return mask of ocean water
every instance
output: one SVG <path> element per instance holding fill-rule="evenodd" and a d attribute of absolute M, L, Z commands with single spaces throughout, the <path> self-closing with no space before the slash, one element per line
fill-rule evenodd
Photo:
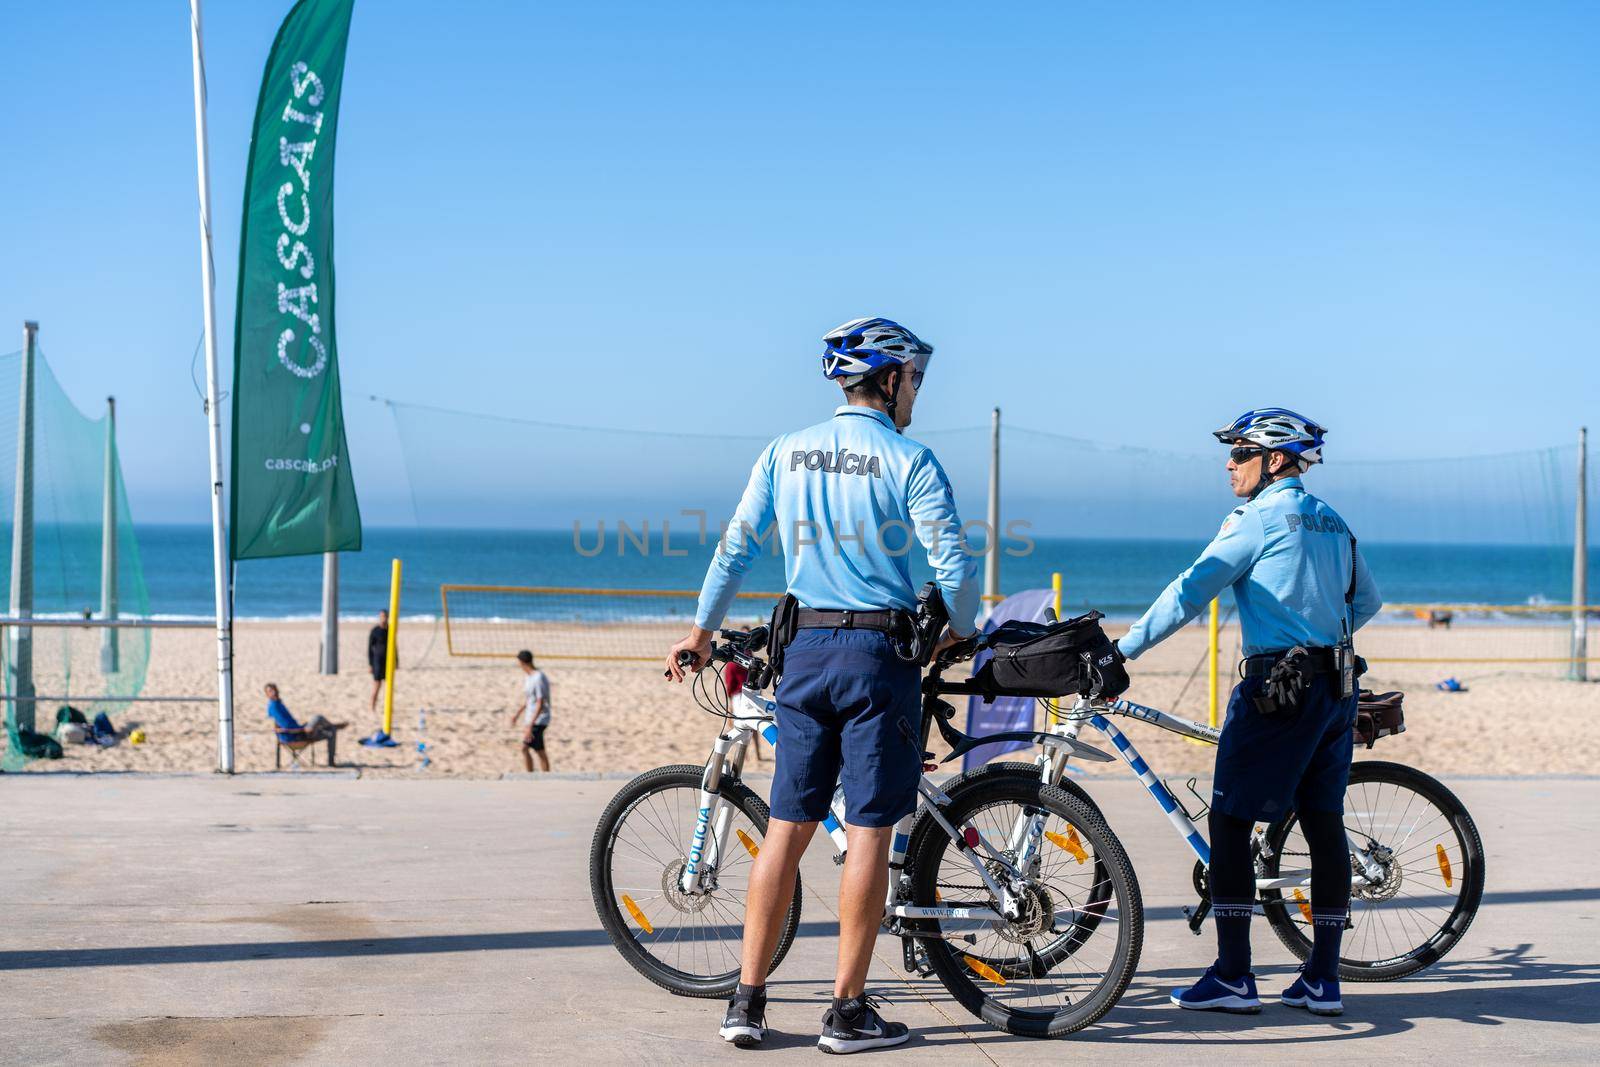
<path fill-rule="evenodd" d="M 441 583 L 600 588 L 699 589 L 713 545 L 675 530 L 665 545 L 658 529 L 646 538 L 636 529 L 621 537 L 612 526 L 602 532 L 591 524 L 577 532 L 418 528 L 375 528 L 366 530 L 364 551 L 341 556 L 341 615 L 370 616 L 387 603 L 391 558 L 403 560 L 402 612 L 411 615 L 438 614 Z M 1387 602 L 1566 603 L 1571 595 L 1571 546 L 1368 544 L 1361 544 Z M 1075 609 L 1095 608 L 1116 619 L 1136 616 L 1193 558 L 1205 540 L 1037 539 L 1026 554 L 1000 556 L 1002 591 L 1049 585 L 1052 571 L 1063 573 L 1066 603 Z M 209 616 L 212 611 L 210 530 L 206 526 L 142 525 L 137 534 L 151 613 L 172 616 Z M 236 571 L 236 613 L 243 618 L 315 617 L 320 609 L 321 557 L 242 561 Z M 39 611 L 77 611 L 98 606 L 98 551 L 68 553 L 93 562 L 67 573 L 50 545 L 76 542 L 41 534 L 37 586 Z M 754 591 L 781 590 L 783 583 L 781 560 L 766 555 L 757 560 L 743 588 Z M 1600 552 L 1590 548 L 1591 603 L 1595 602 Z M 922 580 L 927 570 L 913 552 L 914 568 Z"/>

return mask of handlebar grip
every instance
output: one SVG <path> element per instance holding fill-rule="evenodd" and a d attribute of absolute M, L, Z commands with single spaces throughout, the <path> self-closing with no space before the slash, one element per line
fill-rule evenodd
<path fill-rule="evenodd" d="M 698 658 L 695 654 L 687 650 L 681 650 L 676 657 L 676 663 L 679 668 L 686 671 L 693 668 Z M 669 679 L 672 678 L 672 670 L 664 670 L 664 677 Z"/>

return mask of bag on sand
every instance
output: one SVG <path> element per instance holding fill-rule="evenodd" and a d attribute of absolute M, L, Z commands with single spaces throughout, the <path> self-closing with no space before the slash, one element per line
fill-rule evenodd
<path fill-rule="evenodd" d="M 1403 694 L 1399 692 L 1376 694 L 1367 690 L 1361 690 L 1358 697 L 1357 719 L 1353 731 L 1354 740 L 1369 749 L 1382 737 L 1405 732 L 1403 709 Z"/>
<path fill-rule="evenodd" d="M 38 759 L 61 759 L 64 752 L 60 743 L 48 735 L 20 727 L 16 732 L 19 749 L 24 757 Z"/>
<path fill-rule="evenodd" d="M 1121 658 L 1099 624 L 1102 615 L 1095 610 L 1084 615 L 1054 623 L 1011 621 L 1000 624 L 985 640 L 992 654 L 973 677 L 979 689 L 992 696 L 1057 697 L 1078 694 L 1112 700 L 1128 688 L 1129 680 Z"/>

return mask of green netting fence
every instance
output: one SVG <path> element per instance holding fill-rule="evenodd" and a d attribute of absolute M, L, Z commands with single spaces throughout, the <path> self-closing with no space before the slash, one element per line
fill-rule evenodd
<path fill-rule="evenodd" d="M 123 618 L 148 618 L 149 598 L 123 481 L 110 412 L 87 416 L 65 393 L 42 353 L 36 354 L 33 370 L 32 615 L 48 619 L 102 617 L 104 592 L 102 585 L 109 534 L 114 613 Z M 44 738 L 59 739 L 63 724 L 58 717 L 62 706 L 75 706 L 92 719 L 97 712 L 118 713 L 143 689 L 150 657 L 151 631 L 141 628 L 9 626 L 0 631 L 0 686 L 3 690 L 5 726 L 0 768 L 12 771 L 45 754 Z M 13 615 L 12 564 L 20 531 L 16 521 L 22 354 L 0 354 L 0 538 L 7 551 L 0 565 L 0 611 Z M 112 483 L 112 517 L 107 530 L 106 493 L 108 478 Z"/>

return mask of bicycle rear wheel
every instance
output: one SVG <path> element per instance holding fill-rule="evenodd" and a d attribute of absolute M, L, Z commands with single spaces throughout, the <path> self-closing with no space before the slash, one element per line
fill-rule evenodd
<path fill-rule="evenodd" d="M 595 830 L 590 857 L 591 891 L 595 907 L 610 940 L 627 962 L 652 982 L 682 996 L 708 998 L 727 996 L 734 990 L 739 976 L 748 875 L 769 823 L 768 805 L 739 781 L 724 779 L 719 790 L 734 810 L 724 840 L 717 841 L 710 827 L 704 854 L 716 857 L 715 867 L 707 872 L 707 891 L 693 895 L 683 893 L 677 884 L 696 825 L 703 767 L 676 764 L 648 771 L 627 784 L 607 806 Z M 790 948 L 798 926 L 801 909 L 801 885 L 798 875 L 792 900 L 770 966 L 774 970 Z"/>
<path fill-rule="evenodd" d="M 990 844 L 1003 848 L 1018 818 L 1041 813 L 1045 840 L 1071 841 L 1095 862 L 1083 862 L 1074 850 L 1046 845 L 1021 885 L 1022 915 L 1015 923 L 951 918 L 916 920 L 911 925 L 939 979 L 962 1006 L 993 1026 L 1021 1036 L 1056 1037 L 1093 1024 L 1115 1005 L 1135 973 L 1142 943 L 1142 903 L 1136 877 L 1121 845 L 1098 814 L 1064 790 L 1019 776 L 997 775 L 984 787 L 960 792 L 942 812 L 957 829 L 976 828 Z M 967 856 L 932 819 L 924 819 L 911 846 L 913 903 L 923 906 L 993 908 L 997 906 Z M 991 861 L 987 869 L 998 878 L 1001 865 Z M 1072 951 L 1058 950 L 1071 939 Z"/>
<path fill-rule="evenodd" d="M 1385 981 L 1411 975 L 1435 963 L 1457 944 L 1472 922 L 1481 901 L 1485 877 L 1482 844 L 1474 822 L 1457 797 L 1436 779 L 1408 766 L 1381 761 L 1353 763 L 1344 803 L 1346 831 L 1352 846 L 1366 854 L 1383 877 L 1374 883 L 1358 877 L 1351 891 L 1351 927 L 1344 932 L 1339 975 L 1343 981 Z M 1310 899 L 1304 890 L 1266 890 L 1262 892 L 1263 911 L 1277 936 L 1302 961 L 1310 954 Z M 1294 870 L 1309 870 L 1309 849 L 1293 813 L 1268 828 L 1265 842 L 1273 854 L 1263 867 L 1267 877 L 1285 877 Z M 1363 869 L 1361 858 L 1352 853 L 1353 871 Z"/>

